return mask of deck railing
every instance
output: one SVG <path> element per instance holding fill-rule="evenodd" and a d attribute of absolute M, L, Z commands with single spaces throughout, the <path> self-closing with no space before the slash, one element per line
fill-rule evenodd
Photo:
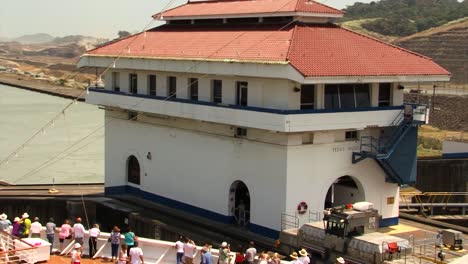
<path fill-rule="evenodd" d="M 23 263 L 21 262 L 30 263 L 35 263 L 35 258 L 36 248 L 32 245 L 24 241 L 19 238 L 14 236 L 9 233 L 4 231 L 0 231 L 0 263 Z"/>

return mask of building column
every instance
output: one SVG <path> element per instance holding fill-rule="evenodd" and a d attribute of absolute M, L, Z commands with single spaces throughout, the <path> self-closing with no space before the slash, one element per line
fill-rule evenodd
<path fill-rule="evenodd" d="M 372 83 L 371 86 L 371 106 L 374 107 L 378 107 L 379 105 L 379 101 L 378 103 L 379 97 L 379 83 Z"/>
<path fill-rule="evenodd" d="M 318 84 L 316 85 L 315 98 L 315 109 L 324 109 L 325 107 L 324 103 L 325 101 L 325 85 L 323 84 Z"/>

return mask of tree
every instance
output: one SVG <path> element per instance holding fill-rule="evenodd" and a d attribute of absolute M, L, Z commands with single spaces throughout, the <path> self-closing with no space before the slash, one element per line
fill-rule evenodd
<path fill-rule="evenodd" d="M 131 33 L 127 31 L 120 30 L 118 33 L 119 39 L 121 38 L 125 38 L 126 37 L 131 36 Z"/>

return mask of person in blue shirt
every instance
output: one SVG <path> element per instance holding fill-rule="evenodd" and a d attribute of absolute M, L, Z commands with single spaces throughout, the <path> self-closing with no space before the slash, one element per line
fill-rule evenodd
<path fill-rule="evenodd" d="M 201 264 L 213 264 L 212 257 L 212 255 L 210 251 L 210 248 L 205 246 L 201 250 L 202 253 L 201 258 Z"/>

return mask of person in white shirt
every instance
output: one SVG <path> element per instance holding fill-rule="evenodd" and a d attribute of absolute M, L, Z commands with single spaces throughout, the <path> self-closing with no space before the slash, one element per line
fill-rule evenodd
<path fill-rule="evenodd" d="M 99 226 L 98 224 L 94 224 L 93 229 L 92 227 L 89 231 L 89 257 L 92 258 L 95 254 L 97 250 L 97 237 L 99 236 L 100 232 Z"/>
<path fill-rule="evenodd" d="M 40 238 L 40 233 L 42 229 L 42 226 L 40 222 L 38 217 L 36 217 L 35 216 L 34 221 L 31 225 L 30 229 L 30 233 L 32 238 Z"/>
<path fill-rule="evenodd" d="M 83 241 L 85 233 L 85 229 L 83 225 L 81 223 L 82 221 L 80 217 L 79 216 L 76 220 L 76 222 L 73 226 L 73 232 L 74 238 L 76 243 L 78 243 L 82 246 L 84 241 Z M 81 247 L 80 250 L 82 254 L 83 252 L 83 248 Z"/>
<path fill-rule="evenodd" d="M 300 261 L 304 264 L 309 264 L 310 262 L 310 258 L 308 257 L 308 253 L 305 249 L 301 249 L 299 252 L 300 258 L 299 256 L 299 261 Z"/>
<path fill-rule="evenodd" d="M 134 247 L 131 248 L 129 252 L 129 258 L 130 264 L 144 264 L 143 252 L 142 250 L 139 246 L 139 242 L 137 241 L 134 242 Z"/>
<path fill-rule="evenodd" d="M 181 241 L 184 240 L 183 236 L 180 236 L 178 242 L 177 240 L 175 244 L 176 252 L 176 264 L 181 264 L 182 262 L 182 258 L 184 254 L 184 243 Z"/>
<path fill-rule="evenodd" d="M 253 241 L 250 241 L 249 246 L 245 253 L 245 259 L 247 263 L 248 264 L 253 264 L 255 260 L 255 257 L 257 253 L 257 251 L 255 247 L 255 245 Z"/>
<path fill-rule="evenodd" d="M 196 246 L 193 240 L 187 239 L 186 237 L 185 242 L 183 249 L 184 249 L 185 264 L 193 264 L 193 259 L 195 254 Z"/>

